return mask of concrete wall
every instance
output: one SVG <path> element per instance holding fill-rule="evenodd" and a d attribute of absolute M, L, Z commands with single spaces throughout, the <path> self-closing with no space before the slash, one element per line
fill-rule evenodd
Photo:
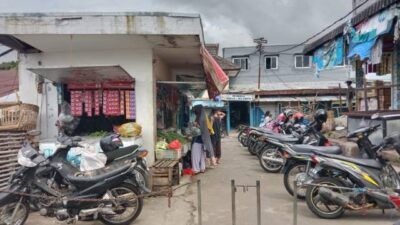
<path fill-rule="evenodd" d="M 162 13 L 120 13 L 116 12 L 88 13 L 78 12 L 80 13 L 0 13 L 0 33 L 5 34 L 132 34 L 149 35 L 150 40 L 152 35 L 157 35 L 161 34 L 168 35 L 178 35 L 199 34 L 202 29 L 200 15 L 196 14 Z M 203 35 L 199 35 L 200 40 L 203 41 Z"/>
<path fill-rule="evenodd" d="M 157 81 L 171 81 L 173 77 L 172 78 L 171 68 L 165 63 L 166 62 L 156 55 L 154 55 L 153 58 L 153 70 Z"/>
<path fill-rule="evenodd" d="M 261 62 L 261 89 L 266 90 L 302 89 L 303 88 L 319 88 L 338 87 L 338 82 L 343 84 L 348 78 L 348 69 L 344 67 L 339 67 L 332 70 L 326 70 L 321 72 L 318 79 L 315 75 L 315 68 L 295 68 L 295 55 L 302 55 L 303 46 L 297 47 L 289 51 L 285 51 L 284 53 L 274 53 L 293 47 L 293 45 L 278 45 L 274 46 L 265 46 Z M 223 57 L 229 60 L 236 56 L 247 56 L 249 59 L 249 69 L 245 71 L 241 71 L 235 78 L 230 78 L 230 90 L 256 90 L 258 82 L 259 58 L 259 54 L 255 53 L 255 47 L 234 47 L 232 48 L 223 48 Z M 278 56 L 278 69 L 265 70 L 265 56 Z"/>
<path fill-rule="evenodd" d="M 153 53 L 151 48 L 146 49 L 137 49 L 96 51 L 68 52 L 61 52 L 34 54 L 25 55 L 21 53 L 19 68 L 20 90 L 21 98 L 24 102 L 37 104 L 40 106 L 48 106 L 41 109 L 41 128 L 49 127 L 46 137 L 52 137 L 56 134 L 53 129 L 57 116 L 57 112 L 55 107 L 57 103 L 56 88 L 51 84 L 47 84 L 47 96 L 37 94 L 36 75 L 28 71 L 27 68 L 66 67 L 72 66 L 76 67 L 83 66 L 96 66 L 119 65 L 124 69 L 135 79 L 136 99 L 137 121 L 142 127 L 142 132 L 144 140 L 144 147 L 150 150 L 149 161 L 153 163 L 156 130 L 155 101 L 156 96 L 155 81 L 155 77 L 152 64 L 153 58 Z M 41 66 L 37 63 L 41 60 Z M 44 99 L 44 101 L 38 100 L 39 99 Z"/>
<path fill-rule="evenodd" d="M 257 107 L 260 107 L 263 112 L 265 113 L 266 111 L 270 111 L 270 113 L 271 113 L 273 117 L 275 117 L 279 115 L 278 109 L 278 105 L 276 103 L 270 102 L 268 103 L 259 103 L 261 104 Z"/>

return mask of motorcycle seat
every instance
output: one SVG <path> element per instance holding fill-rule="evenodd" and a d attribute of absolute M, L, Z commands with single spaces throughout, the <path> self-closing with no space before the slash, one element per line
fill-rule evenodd
<path fill-rule="evenodd" d="M 131 146 L 123 147 L 113 151 L 108 152 L 104 152 L 107 158 L 107 163 L 109 163 L 113 161 L 118 159 L 127 157 L 135 155 L 136 151 L 139 147 L 138 145 L 133 145 Z"/>
<path fill-rule="evenodd" d="M 91 184 L 99 182 L 122 173 L 129 169 L 131 166 L 131 160 L 119 160 L 110 164 L 105 167 L 99 169 L 88 171 L 81 171 L 68 175 L 67 178 L 71 183 L 76 184 L 80 186 L 83 184 Z"/>
<path fill-rule="evenodd" d="M 299 139 L 291 135 L 286 135 L 274 133 L 272 135 L 272 133 L 270 134 L 266 134 L 264 135 L 268 138 L 274 139 L 278 141 L 288 143 L 288 142 L 293 143 L 295 143 L 299 141 Z"/>
<path fill-rule="evenodd" d="M 382 168 L 382 164 L 378 161 L 373 159 L 365 159 L 348 157 L 340 155 L 334 155 L 330 154 L 320 153 L 314 152 L 317 154 L 326 157 L 340 160 L 349 162 L 362 166 L 369 167 L 377 169 L 381 169 Z"/>
<path fill-rule="evenodd" d="M 267 134 L 271 134 L 275 133 L 275 132 L 269 129 L 263 128 L 256 128 L 252 130 L 256 131 L 260 133 Z"/>
<path fill-rule="evenodd" d="M 309 153 L 309 154 L 317 152 L 320 153 L 324 153 L 329 154 L 338 155 L 342 153 L 341 148 L 338 146 L 316 146 L 300 144 L 298 145 L 292 145 L 291 148 L 294 151 L 298 153 Z"/>

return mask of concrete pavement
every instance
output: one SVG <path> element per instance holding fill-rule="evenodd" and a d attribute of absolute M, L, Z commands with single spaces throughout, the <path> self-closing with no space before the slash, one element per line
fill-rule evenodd
<path fill-rule="evenodd" d="M 223 160 L 221 165 L 214 169 L 209 169 L 206 174 L 185 179 L 194 183 L 191 187 L 180 189 L 172 200 L 172 208 L 167 208 L 167 198 L 155 198 L 147 199 L 141 215 L 133 224 L 138 225 L 191 225 L 197 224 L 197 202 L 195 181 L 200 178 L 202 183 L 203 215 L 203 225 L 231 225 L 231 197 L 230 180 L 235 179 L 237 184 L 255 185 L 256 180 L 261 180 L 262 220 L 262 225 L 292 225 L 292 198 L 283 187 L 283 176 L 279 174 L 268 174 L 262 170 L 256 157 L 249 154 L 246 149 L 241 147 L 235 138 L 229 137 L 223 140 Z M 308 225 L 312 224 L 325 225 L 354 225 L 358 224 L 367 225 L 390 225 L 400 217 L 395 211 L 386 211 L 385 216 L 378 210 L 363 212 L 350 212 L 345 214 L 343 218 L 336 220 L 323 220 L 318 218 L 310 212 L 304 202 L 299 202 L 298 225 Z M 237 225 L 256 225 L 256 197 L 254 188 L 245 193 L 239 189 L 237 193 Z M 29 217 L 27 225 L 47 224 L 52 223 L 56 219 L 43 218 L 36 214 Z M 100 222 L 79 222 L 78 225 L 88 225 L 101 224 Z"/>

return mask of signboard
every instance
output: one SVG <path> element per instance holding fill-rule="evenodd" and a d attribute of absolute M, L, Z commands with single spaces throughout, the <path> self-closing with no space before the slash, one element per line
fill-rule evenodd
<path fill-rule="evenodd" d="M 255 95 L 249 94 L 223 94 L 222 96 L 222 100 L 229 101 L 254 101 L 255 97 Z"/>
<path fill-rule="evenodd" d="M 202 100 L 198 99 L 200 100 L 192 100 L 191 108 L 192 107 L 198 105 L 203 105 L 203 107 L 210 108 L 223 108 L 225 106 L 224 103 L 225 102 L 219 101 L 206 100 Z"/>

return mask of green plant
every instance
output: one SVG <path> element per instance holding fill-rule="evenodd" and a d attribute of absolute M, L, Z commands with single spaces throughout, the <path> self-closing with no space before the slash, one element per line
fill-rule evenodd
<path fill-rule="evenodd" d="M 158 138 L 161 139 L 165 139 L 166 142 L 169 143 L 173 141 L 174 140 L 180 140 L 178 141 L 182 143 L 180 144 L 184 144 L 188 142 L 187 141 L 186 137 L 182 135 L 177 133 L 174 131 L 163 131 L 159 130 L 157 133 Z"/>

